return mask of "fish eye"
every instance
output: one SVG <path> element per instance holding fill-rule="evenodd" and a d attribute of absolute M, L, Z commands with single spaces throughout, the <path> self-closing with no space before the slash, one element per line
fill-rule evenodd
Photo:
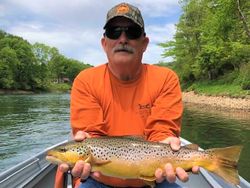
<path fill-rule="evenodd" d="M 58 151 L 62 152 L 66 152 L 67 150 L 67 149 L 63 147 L 58 149 L 60 150 Z"/>

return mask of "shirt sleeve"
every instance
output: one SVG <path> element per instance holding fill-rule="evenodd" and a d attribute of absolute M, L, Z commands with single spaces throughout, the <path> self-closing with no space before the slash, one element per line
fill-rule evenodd
<path fill-rule="evenodd" d="M 82 77 L 78 76 L 74 81 L 71 92 L 70 113 L 70 118 L 73 134 L 74 136 L 76 132 L 80 130 L 84 131 L 88 133 L 92 136 L 97 136 L 106 135 L 104 118 L 103 117 L 103 111 L 97 99 L 92 93 L 90 84 Z"/>
<path fill-rule="evenodd" d="M 176 74 L 172 70 L 169 76 L 167 76 L 162 87 L 161 91 L 155 100 L 151 109 L 151 113 L 146 122 L 146 126 L 144 134 L 146 135 L 148 140 L 155 141 L 160 141 L 165 139 L 170 136 L 180 137 L 181 121 L 183 111 L 182 96 L 179 80 Z"/>

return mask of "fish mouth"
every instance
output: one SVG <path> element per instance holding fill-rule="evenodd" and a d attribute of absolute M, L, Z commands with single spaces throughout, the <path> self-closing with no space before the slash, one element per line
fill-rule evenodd
<path fill-rule="evenodd" d="M 46 160 L 47 160 L 52 163 L 57 164 L 62 164 L 63 162 L 63 161 L 53 156 L 49 155 L 46 156 Z"/>

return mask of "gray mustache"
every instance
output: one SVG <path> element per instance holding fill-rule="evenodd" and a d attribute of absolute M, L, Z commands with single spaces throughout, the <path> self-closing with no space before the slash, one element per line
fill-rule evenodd
<path fill-rule="evenodd" d="M 127 45 L 118 45 L 120 46 L 116 46 L 113 50 L 114 52 L 125 51 L 129 53 L 134 53 L 135 50 L 133 50 L 135 49 Z"/>

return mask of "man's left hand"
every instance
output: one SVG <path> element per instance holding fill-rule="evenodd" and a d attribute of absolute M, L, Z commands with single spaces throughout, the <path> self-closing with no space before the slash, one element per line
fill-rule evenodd
<path fill-rule="evenodd" d="M 178 167 L 175 170 L 173 167 L 170 163 L 167 163 L 165 166 L 164 170 L 158 168 L 155 173 L 157 183 L 161 183 L 162 181 L 166 180 L 170 183 L 174 183 L 176 181 L 176 177 L 177 175 L 178 179 L 184 182 L 188 181 L 189 177 L 187 172 L 182 168 Z M 177 137 L 169 137 L 161 141 L 161 143 L 165 143 L 170 145 L 170 146 L 173 151 L 177 151 L 179 150 L 181 146 L 181 142 L 179 138 Z M 192 167 L 192 173 L 198 173 L 199 171 L 199 167 L 197 166 Z"/>

